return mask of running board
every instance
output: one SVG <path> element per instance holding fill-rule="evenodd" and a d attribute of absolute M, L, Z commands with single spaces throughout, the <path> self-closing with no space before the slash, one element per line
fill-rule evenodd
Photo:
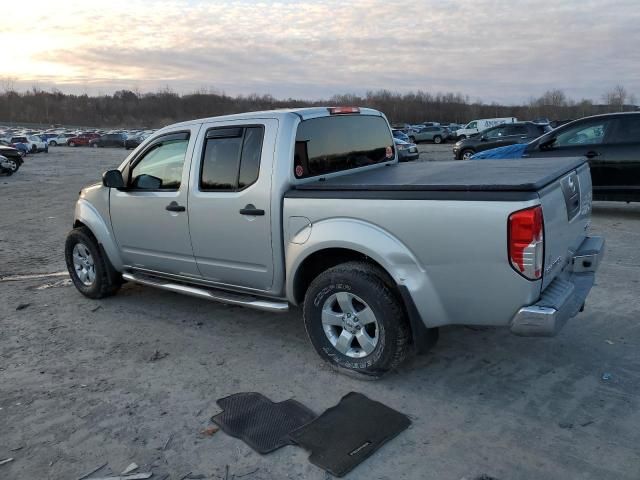
<path fill-rule="evenodd" d="M 143 276 L 130 273 L 123 273 L 122 278 L 128 281 L 134 282 L 142 285 L 154 287 L 170 291 L 231 305 L 242 306 L 264 311 L 278 313 L 288 312 L 289 307 L 288 302 L 277 301 L 265 299 L 260 299 L 256 297 L 217 290 L 174 283 L 157 277 Z"/>

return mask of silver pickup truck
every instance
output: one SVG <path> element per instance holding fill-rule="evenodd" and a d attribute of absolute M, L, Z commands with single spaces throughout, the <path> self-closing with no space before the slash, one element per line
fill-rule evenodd
<path fill-rule="evenodd" d="M 397 366 L 411 351 L 425 352 L 436 341 L 439 326 L 456 324 L 505 326 L 518 335 L 551 336 L 582 309 L 604 250 L 603 238 L 588 236 L 592 195 L 589 167 L 583 158 L 398 164 L 392 134 L 386 118 L 379 111 L 349 106 L 249 113 L 197 120 L 167 126 L 146 139 L 117 169 L 104 173 L 102 182 L 83 189 L 76 206 L 74 223 L 65 245 L 66 263 L 77 290 L 93 299 L 115 294 L 125 280 L 211 300 L 273 312 L 286 312 L 291 305 L 302 305 L 305 327 L 316 351 L 335 367 L 375 377 Z"/>

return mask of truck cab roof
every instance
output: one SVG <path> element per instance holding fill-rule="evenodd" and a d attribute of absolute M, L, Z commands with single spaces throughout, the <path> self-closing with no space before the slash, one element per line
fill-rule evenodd
<path fill-rule="evenodd" d="M 264 118 L 274 118 L 276 119 L 295 116 L 302 120 L 327 116 L 331 115 L 330 110 L 331 106 L 325 106 L 323 107 L 313 107 L 289 109 L 280 109 L 261 111 L 243 113 L 220 116 L 202 118 L 174 124 L 168 126 L 162 129 L 173 129 L 177 127 L 215 121 L 222 121 L 245 120 Z M 359 113 L 349 113 L 356 115 L 367 115 L 384 116 L 381 112 L 377 110 L 368 108 L 359 108 Z"/>

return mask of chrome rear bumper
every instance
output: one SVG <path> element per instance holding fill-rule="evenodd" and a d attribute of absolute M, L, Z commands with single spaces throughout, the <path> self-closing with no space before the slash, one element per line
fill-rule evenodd
<path fill-rule="evenodd" d="M 581 311 L 595 279 L 595 274 L 604 254 L 604 237 L 587 237 L 578 250 L 572 257 L 565 272 L 552 281 L 542 293 L 540 300 L 532 305 L 521 308 L 515 315 L 511 322 L 511 333 L 522 336 L 555 336 L 567 321 Z"/>

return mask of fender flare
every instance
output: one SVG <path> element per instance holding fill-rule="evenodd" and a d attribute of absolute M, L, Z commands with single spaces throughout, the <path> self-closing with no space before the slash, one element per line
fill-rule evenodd
<path fill-rule="evenodd" d="M 438 294 L 431 282 L 427 271 L 407 246 L 389 232 L 375 224 L 352 218 L 333 218 L 311 224 L 305 228 L 310 230 L 307 241 L 300 244 L 288 243 L 286 255 L 287 298 L 293 304 L 297 303 L 294 297 L 294 287 L 299 268 L 310 255 L 323 250 L 337 248 L 350 250 L 369 257 L 383 268 L 392 278 L 401 292 L 408 292 L 426 328 L 439 324 L 435 319 L 442 318 L 444 311 Z M 403 293 L 403 299 L 406 305 L 408 299 Z"/>
<path fill-rule="evenodd" d="M 75 221 L 83 224 L 90 229 L 107 256 L 116 271 L 122 271 L 123 267 L 123 263 L 120 255 L 119 250 L 111 229 L 94 206 L 82 198 L 77 201 L 75 213 Z"/>

